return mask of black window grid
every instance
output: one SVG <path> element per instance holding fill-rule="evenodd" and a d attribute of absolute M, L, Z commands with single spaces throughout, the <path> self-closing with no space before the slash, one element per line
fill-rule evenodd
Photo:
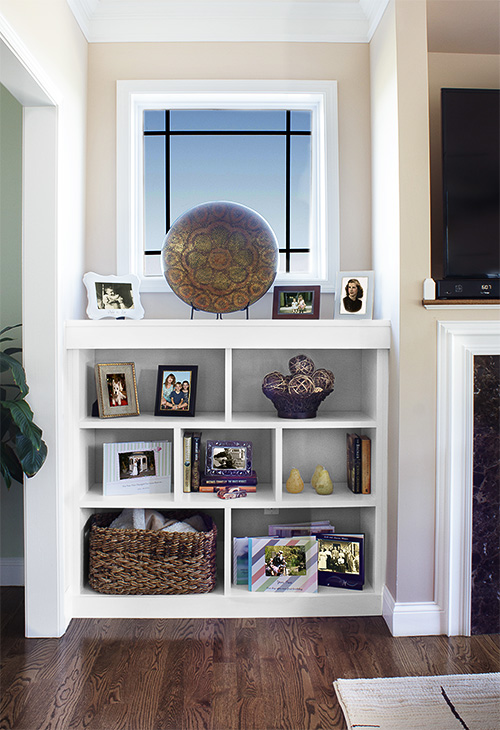
<path fill-rule="evenodd" d="M 286 110 L 286 121 L 284 130 L 234 130 L 204 130 L 200 131 L 196 130 L 190 131 L 172 130 L 170 123 L 170 110 L 165 110 L 165 130 L 144 130 L 144 137 L 153 136 L 165 137 L 165 205 L 166 235 L 171 225 L 171 191 L 170 168 L 170 139 L 174 136 L 265 136 L 278 136 L 285 137 L 285 235 L 284 247 L 279 247 L 279 253 L 285 255 L 285 272 L 290 273 L 291 258 L 292 254 L 309 253 L 310 247 L 291 247 L 291 141 L 293 136 L 311 136 L 311 131 L 291 131 L 291 110 Z M 160 255 L 161 249 L 151 249 L 144 252 L 146 256 Z"/>

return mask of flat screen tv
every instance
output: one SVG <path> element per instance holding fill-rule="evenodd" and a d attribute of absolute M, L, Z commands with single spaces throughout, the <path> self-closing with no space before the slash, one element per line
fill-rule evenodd
<path fill-rule="evenodd" d="M 446 88 L 441 91 L 442 114 L 443 182 L 444 204 L 444 279 L 469 278 L 480 279 L 500 277 L 500 216 L 499 212 L 500 190 L 500 90 L 484 89 L 454 89 Z"/>

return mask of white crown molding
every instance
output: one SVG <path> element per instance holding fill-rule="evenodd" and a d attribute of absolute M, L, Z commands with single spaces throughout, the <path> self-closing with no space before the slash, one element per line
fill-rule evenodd
<path fill-rule="evenodd" d="M 77 0 L 66 0 L 88 42 L 285 42 L 369 42 L 389 0 L 183 0 Z"/>

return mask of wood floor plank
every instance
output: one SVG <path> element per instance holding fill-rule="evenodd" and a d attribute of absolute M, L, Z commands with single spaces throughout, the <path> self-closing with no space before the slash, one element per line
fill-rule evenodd
<path fill-rule="evenodd" d="M 465 637 L 392 637 L 382 617 L 225 619 L 97 620 L 75 619 L 61 639 L 24 639 L 22 589 L 1 602 L 0 730 L 345 730 L 345 723 L 331 683 L 337 678 L 445 674 L 500 671 L 500 637 L 496 635 Z"/>

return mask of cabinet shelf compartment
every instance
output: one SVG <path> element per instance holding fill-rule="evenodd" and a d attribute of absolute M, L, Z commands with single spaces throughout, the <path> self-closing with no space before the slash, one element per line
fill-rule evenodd
<path fill-rule="evenodd" d="M 302 349 L 299 344 L 295 349 L 237 350 L 233 351 L 232 371 L 232 406 L 233 418 L 242 418 L 240 414 L 256 413 L 266 417 L 271 413 L 277 418 L 277 413 L 272 401 L 262 393 L 262 382 L 266 374 L 277 371 L 285 375 L 289 374 L 288 364 L 290 359 L 300 353 L 309 355 L 317 368 L 325 368 L 332 371 L 335 378 L 334 389 L 319 406 L 316 418 L 339 420 L 346 417 L 352 421 L 355 413 L 360 420 L 375 416 L 375 404 L 372 384 L 377 370 L 376 351 L 324 349 Z M 281 423 L 294 419 L 279 419 Z"/>
<path fill-rule="evenodd" d="M 313 440 L 308 429 L 291 429 L 287 427 L 283 432 L 283 446 L 282 499 L 318 497 L 326 503 L 330 500 L 340 499 L 348 502 L 373 497 L 376 487 L 376 481 L 374 477 L 376 470 L 376 429 L 356 428 L 356 433 L 369 436 L 372 442 L 371 465 L 371 495 L 354 494 L 347 488 L 346 481 L 347 464 L 346 441 L 346 434 L 352 429 L 338 429 L 324 428 L 314 433 Z M 333 483 L 333 493 L 329 495 L 317 495 L 311 484 L 311 479 L 317 465 L 322 465 L 328 472 Z M 298 468 L 304 483 L 304 491 L 298 494 L 289 494 L 286 490 L 286 483 L 292 468 Z"/>
<path fill-rule="evenodd" d="M 195 617 L 381 615 L 385 557 L 388 352 L 391 328 L 387 322 L 338 322 L 212 321 L 149 320 L 116 322 L 104 320 L 66 323 L 66 366 L 65 493 L 64 497 L 66 565 L 63 576 L 68 616 L 108 617 Z M 119 511 L 126 507 L 199 510 L 214 516 L 218 529 L 217 560 L 217 587 L 210 593 L 185 596 L 119 596 L 98 594 L 86 586 L 86 552 L 82 528 L 92 512 Z M 321 588 L 317 594 L 276 596 L 272 594 L 257 595 L 231 584 L 232 558 L 232 536 L 266 535 L 270 523 L 306 521 L 329 518 L 338 531 L 366 534 L 366 583 L 363 591 Z M 221 500 L 213 493 L 182 493 L 182 436 L 185 431 L 202 431 L 202 444 L 208 440 L 252 440 L 254 463 L 258 476 L 257 492 L 242 499 Z M 163 440 L 172 442 L 172 481 L 170 493 L 106 497 L 102 496 L 102 443 Z M 287 370 L 289 359 L 300 352 L 311 356 L 316 366 L 330 369 L 335 374 L 335 391 L 322 402 L 314 419 L 282 419 L 260 388 L 266 372 Z M 99 362 L 135 362 L 140 416 L 102 419 L 90 415 L 96 397 L 94 367 Z M 199 365 L 195 417 L 156 417 L 154 413 L 158 365 Z M 345 434 L 352 430 L 372 437 L 372 495 L 354 495 L 345 484 Z M 316 495 L 309 482 L 316 465 L 325 461 L 334 483 L 333 495 Z M 299 468 L 306 484 L 302 494 L 288 494 L 283 485 L 293 465 Z"/>
<path fill-rule="evenodd" d="M 86 415 L 90 415 L 96 396 L 94 368 L 97 363 L 133 362 L 135 366 L 139 408 L 144 422 L 149 428 L 150 419 L 154 419 L 155 404 L 158 374 L 158 366 L 163 365 L 171 366 L 198 365 L 198 373 L 196 403 L 196 415 L 210 419 L 217 418 L 223 420 L 225 416 L 226 393 L 225 388 L 225 352 L 224 348 L 196 351 L 179 348 L 174 343 L 171 349 L 135 349 L 132 341 L 130 349 L 111 350 L 103 349 L 95 352 L 92 357 L 87 359 L 85 367 L 85 379 L 87 384 L 88 400 Z M 185 419 L 169 416 L 155 418 L 156 421 L 179 421 Z M 117 418 L 112 420 L 117 421 L 130 420 L 129 418 Z M 163 343 L 163 347 L 169 347 L 169 343 Z M 194 420 L 186 417 L 185 421 Z M 112 419 L 94 419 L 98 420 L 110 420 Z"/>

